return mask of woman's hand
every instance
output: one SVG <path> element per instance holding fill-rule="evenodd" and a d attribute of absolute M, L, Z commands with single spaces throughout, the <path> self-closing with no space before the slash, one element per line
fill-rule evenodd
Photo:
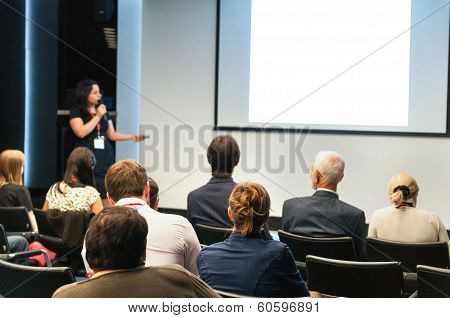
<path fill-rule="evenodd" d="M 107 111 L 106 108 L 107 107 L 103 104 L 101 104 L 101 105 L 97 107 L 96 112 L 96 116 L 97 116 L 101 119 Z"/>
<path fill-rule="evenodd" d="M 132 134 L 132 139 L 130 139 L 136 142 L 137 142 L 141 141 L 145 139 L 145 136 L 140 134 Z"/>

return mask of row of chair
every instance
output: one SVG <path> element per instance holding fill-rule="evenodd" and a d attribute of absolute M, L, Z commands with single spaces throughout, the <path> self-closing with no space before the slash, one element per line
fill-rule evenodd
<path fill-rule="evenodd" d="M 367 261 L 400 261 L 405 272 L 415 272 L 418 264 L 446 268 L 449 264 L 448 255 L 448 244 L 443 242 L 439 243 L 409 243 L 391 242 L 383 240 L 367 238 Z M 306 255 L 312 255 L 334 259 L 354 261 L 356 257 L 354 243 L 351 237 L 327 238 L 314 238 L 302 236 L 280 230 L 278 233 L 280 240 L 289 246 L 296 261 L 305 262 Z M 26 208 L 21 207 L 13 208 L 0 208 L 0 223 L 4 225 L 9 235 L 16 234 L 23 235 L 31 241 L 37 240 L 41 242 L 48 248 L 60 254 L 67 253 L 64 242 L 54 231 L 48 220 L 48 213 L 38 209 L 34 212 L 39 229 L 39 233 L 31 233 L 31 226 Z M 232 228 L 218 228 L 200 224 L 196 224 L 195 229 L 201 244 L 208 245 L 222 241 L 232 233 Z"/>
<path fill-rule="evenodd" d="M 367 238 L 366 242 L 367 250 L 367 261 L 372 262 L 379 262 L 394 261 L 401 262 L 402 266 L 404 272 L 416 272 L 417 264 L 426 265 L 443 268 L 447 268 L 449 264 L 449 245 L 445 242 L 421 243 L 408 243 L 388 241 L 372 238 Z M 350 237 L 326 238 L 316 238 L 306 237 L 283 231 L 278 231 L 280 240 L 288 245 L 293 253 L 295 260 L 304 262 L 307 255 L 314 255 L 333 259 L 354 261 L 357 260 L 355 250 L 353 239 Z"/>
<path fill-rule="evenodd" d="M 29 242 L 38 241 L 50 250 L 56 253 L 60 264 L 68 265 L 78 274 L 83 274 L 84 270 L 80 254 L 82 246 L 81 244 L 90 219 L 94 215 L 90 212 L 84 212 L 70 211 L 62 213 L 57 210 L 53 210 L 45 211 L 38 209 L 33 210 L 36 221 L 39 231 L 39 233 L 32 231 L 30 219 L 26 208 L 22 207 L 0 207 L 0 224 L 4 225 L 8 235 L 20 235 L 25 237 Z"/>
<path fill-rule="evenodd" d="M 308 283 L 310 289 L 330 295 L 349 297 L 395 297 L 408 296 L 418 289 L 418 297 L 447 297 L 450 293 L 450 271 L 446 270 L 449 264 L 448 254 L 448 246 L 447 242 L 433 243 L 406 243 L 386 241 L 367 237 L 368 262 L 357 262 L 353 239 L 349 237 L 327 238 L 316 238 L 306 237 L 283 231 L 278 231 L 279 239 L 290 247 L 302 276 Z M 198 224 L 196 228 L 197 234 L 201 243 L 207 245 L 224 240 L 230 235 L 232 229 L 224 229 Z M 439 284 L 434 283 L 439 280 Z"/>
<path fill-rule="evenodd" d="M 394 298 L 406 297 L 403 285 L 402 270 L 399 262 L 360 262 L 336 260 L 307 255 L 306 259 L 307 269 L 310 280 L 308 284 L 309 289 L 321 293 L 322 297 L 372 298 Z M 417 266 L 418 285 L 416 291 L 409 297 L 430 298 L 448 298 L 450 294 L 450 270 L 443 269 L 425 266 Z M 240 298 L 245 296 L 218 290 L 216 290 L 223 298 Z"/>
<path fill-rule="evenodd" d="M 314 238 L 304 237 L 290 233 L 279 231 L 280 240 L 284 242 L 290 246 L 296 260 L 301 261 L 297 264 L 302 272 L 303 277 L 307 279 L 310 289 L 331 295 L 350 297 L 399 297 L 406 294 L 406 290 L 403 279 L 405 271 L 417 272 L 417 283 L 418 297 L 431 297 L 448 296 L 450 292 L 449 282 L 450 272 L 444 269 L 437 269 L 430 267 L 417 265 L 429 265 L 446 268 L 448 264 L 448 245 L 443 243 L 420 244 L 399 243 L 368 239 L 368 257 L 377 262 L 356 262 L 355 251 L 353 241 L 350 237 L 336 238 Z M 201 243 L 208 245 L 225 239 L 231 233 L 231 229 L 219 229 L 203 225 L 196 225 L 196 230 Z M 19 275 L 23 281 L 27 281 L 41 269 L 33 268 L 2 262 L 0 266 L 0 271 L 9 277 L 8 281 L 14 281 L 16 277 L 11 273 L 23 272 Z M 5 293 L 7 297 L 25 297 L 30 292 L 29 296 L 40 297 L 27 283 L 17 284 L 16 280 L 11 286 L 5 282 L 0 285 L 0 294 Z M 52 272 L 60 273 L 62 280 L 56 279 L 56 286 L 52 292 L 59 286 L 58 281 L 69 283 L 73 281 L 73 273 L 67 268 L 46 269 L 45 274 L 38 274 L 42 277 L 49 275 L 57 275 Z M 51 235 L 52 229 L 43 227 L 41 231 Z M 37 218 L 45 217 L 45 212 L 38 211 Z M 445 255 L 445 261 L 443 256 L 437 258 L 436 255 Z M 389 262 L 393 258 L 397 262 Z M 48 297 L 48 293 L 41 296 Z M 16 287 L 11 291 L 12 285 Z"/>
<path fill-rule="evenodd" d="M 371 238 L 367 238 L 367 261 L 377 262 L 396 261 L 401 263 L 404 272 L 416 272 L 416 268 L 418 264 L 443 268 L 447 268 L 449 264 L 449 257 L 448 244 L 445 242 L 423 243 L 409 243 L 395 242 Z M 354 243 L 352 237 L 320 238 L 307 237 L 279 230 L 278 234 L 281 241 L 287 244 L 290 248 L 296 261 L 305 262 L 306 256 L 311 255 L 340 260 L 357 261 Z M 200 224 L 196 224 L 195 228 L 201 244 L 208 245 L 222 241 L 230 236 L 232 228 L 218 228 Z"/>
<path fill-rule="evenodd" d="M 46 298 L 51 297 L 55 290 L 64 285 L 75 282 L 75 278 L 72 271 L 69 267 L 52 267 L 47 254 L 44 250 L 37 250 L 14 253 L 10 251 L 5 228 L 0 223 L 0 297 L 19 298 L 27 298 L 31 297 L 42 298 Z M 26 258 L 41 254 L 46 258 L 46 267 L 38 267 L 19 265 L 11 262 L 21 258 Z"/>

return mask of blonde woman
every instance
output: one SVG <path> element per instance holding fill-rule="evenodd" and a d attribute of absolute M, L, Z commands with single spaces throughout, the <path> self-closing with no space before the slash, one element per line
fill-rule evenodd
<path fill-rule="evenodd" d="M 270 198 L 264 187 L 255 183 L 238 183 L 232 193 L 229 200 L 228 214 L 234 225 L 234 230 L 229 239 L 203 248 L 198 257 L 197 264 L 200 276 L 207 284 L 216 289 L 248 296 L 267 297 L 296 297 L 311 296 L 297 268 L 292 254 L 287 245 L 275 240 L 264 240 L 260 232 L 269 217 L 270 203 Z"/>
<path fill-rule="evenodd" d="M 34 231 L 37 231 L 37 227 L 33 212 L 32 211 L 33 208 L 30 194 L 27 188 L 23 186 L 23 182 L 22 178 L 23 174 L 25 158 L 24 154 L 18 150 L 4 150 L 0 155 L 0 206 L 5 207 L 17 207 L 22 206 L 26 208 L 29 213 L 31 223 Z"/>
<path fill-rule="evenodd" d="M 419 188 L 415 179 L 407 173 L 399 173 L 391 178 L 388 184 L 387 190 L 391 205 L 383 209 L 375 211 L 372 217 L 369 227 L 368 237 L 378 238 L 392 241 L 418 243 L 425 242 L 448 242 L 449 238 L 446 230 L 441 220 L 433 213 L 416 207 Z"/>

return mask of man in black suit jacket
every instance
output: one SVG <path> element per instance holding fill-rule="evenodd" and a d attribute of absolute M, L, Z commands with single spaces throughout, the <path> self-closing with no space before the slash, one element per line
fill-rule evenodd
<path fill-rule="evenodd" d="M 240 158 L 240 149 L 235 139 L 231 136 L 226 135 L 222 135 L 214 138 L 207 150 L 207 157 L 212 169 L 212 177 L 207 184 L 189 193 L 187 207 L 187 217 L 194 227 L 196 223 L 223 228 L 231 228 L 233 225 L 228 216 L 227 210 L 229 205 L 228 201 L 231 193 L 236 185 L 232 178 L 232 174 L 235 167 L 239 162 Z"/>
<path fill-rule="evenodd" d="M 365 216 L 363 211 L 340 200 L 336 191 L 338 183 L 343 179 L 345 164 L 339 154 L 335 152 L 327 151 L 318 153 L 312 166 L 311 171 L 312 186 L 316 191 L 312 196 L 300 198 L 295 198 L 285 201 L 283 206 L 281 230 L 309 237 L 328 237 L 351 236 L 354 241 L 358 260 L 364 260 L 366 256 L 365 239 Z"/>

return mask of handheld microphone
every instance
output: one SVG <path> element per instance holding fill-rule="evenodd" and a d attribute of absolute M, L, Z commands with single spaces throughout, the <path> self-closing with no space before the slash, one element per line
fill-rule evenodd
<path fill-rule="evenodd" d="M 103 117 L 106 121 L 107 123 L 109 120 L 108 112 L 106 109 L 106 112 L 103 116 Z M 102 104 L 102 100 L 100 99 L 99 99 L 96 106 L 97 107 Z"/>

